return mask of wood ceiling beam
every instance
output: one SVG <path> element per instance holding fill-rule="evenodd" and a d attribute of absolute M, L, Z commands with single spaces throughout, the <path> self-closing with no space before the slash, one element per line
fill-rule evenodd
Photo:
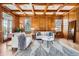
<path fill-rule="evenodd" d="M 20 4 L 15 4 L 14 2 L 14 4 L 20 12 L 23 12 L 24 14 L 25 16 L 25 14 L 19 5 Z"/>
<path fill-rule="evenodd" d="M 20 12 L 23 12 L 19 5 L 17 4 L 12 4 L 15 5 Z"/>
<path fill-rule="evenodd" d="M 50 5 L 61 5 L 66 4 L 66 6 L 75 6 L 77 4 L 79 5 L 78 3 L 48 3 Z M 46 3 L 32 3 L 35 5 L 46 5 Z"/>
<path fill-rule="evenodd" d="M 15 15 L 15 13 L 10 10 L 10 9 L 5 6 L 0 5 L 2 6 L 0 6 L 1 10 L 2 11 L 8 13 L 12 15 Z"/>
<path fill-rule="evenodd" d="M 50 14 L 43 15 L 45 14 L 41 15 L 39 14 L 35 15 L 27 14 L 26 15 L 18 14 L 20 15 L 16 14 L 19 16 L 51 16 L 55 14 L 49 15 Z M 59 16 L 64 16 L 62 15 L 56 15 Z"/>
<path fill-rule="evenodd" d="M 32 11 L 35 16 L 34 6 L 32 3 Z"/>
<path fill-rule="evenodd" d="M 31 3 L 15 3 L 19 5 L 29 4 Z"/>
<path fill-rule="evenodd" d="M 49 3 L 49 7 L 51 5 L 61 5 L 65 3 Z"/>
<path fill-rule="evenodd" d="M 28 12 L 32 12 L 32 10 L 23 10 L 21 11 Z M 19 12 L 19 10 L 10 10 L 13 12 Z"/>
<path fill-rule="evenodd" d="M 48 8 L 48 4 L 47 3 L 44 11 L 44 15 L 46 13 Z"/>
<path fill-rule="evenodd" d="M 65 6 L 74 6 L 79 5 L 79 3 L 65 3 Z"/>
<path fill-rule="evenodd" d="M 58 13 L 61 9 L 62 11 L 62 9 L 65 5 L 64 4 L 60 6 L 57 10 Z"/>
<path fill-rule="evenodd" d="M 58 10 L 47 10 L 47 12 L 56 12 Z M 60 10 L 60 12 L 69 12 L 69 10 Z"/>
<path fill-rule="evenodd" d="M 75 6 L 76 4 L 79 5 L 79 3 L 47 3 L 50 5 L 59 5 L 66 4 L 66 6 Z M 46 3 L 33 3 L 31 4 L 38 5 L 46 5 Z M 26 4 L 30 4 L 28 3 L 17 3 L 15 4 L 21 5 Z M 11 3 L 0 3 L 3 4 L 13 4 Z"/>
<path fill-rule="evenodd" d="M 63 4 L 61 5 L 60 6 L 54 14 L 57 15 L 56 13 L 59 12 L 61 12 L 59 11 L 63 9 L 62 8 L 66 5 Z"/>
<path fill-rule="evenodd" d="M 42 5 L 46 6 L 46 3 L 31 3 L 34 5 L 39 5 L 44 6 Z"/>
<path fill-rule="evenodd" d="M 57 10 L 47 10 L 47 12 L 57 12 Z M 21 10 L 24 12 L 32 12 L 32 10 Z M 36 12 L 44 12 L 44 10 L 33 10 Z M 69 12 L 69 10 L 60 10 L 60 12 Z M 19 10 L 10 10 L 13 12 L 19 12 Z"/>
<path fill-rule="evenodd" d="M 74 6 L 79 5 L 79 3 L 53 3 L 49 3 L 49 5 L 64 5 L 65 4 L 65 6 Z"/>

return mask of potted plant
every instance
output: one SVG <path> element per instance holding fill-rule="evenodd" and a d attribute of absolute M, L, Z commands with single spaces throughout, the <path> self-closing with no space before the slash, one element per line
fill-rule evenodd
<path fill-rule="evenodd" d="M 16 28 L 16 32 L 21 32 L 21 29 L 20 28 Z"/>

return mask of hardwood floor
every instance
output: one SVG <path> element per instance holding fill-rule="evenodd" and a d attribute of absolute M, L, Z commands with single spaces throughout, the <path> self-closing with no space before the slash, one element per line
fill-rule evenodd
<path fill-rule="evenodd" d="M 12 50 L 11 43 L 11 41 L 7 41 L 9 42 L 1 43 L 0 44 L 0 56 L 13 56 L 16 51 L 14 50 Z"/>
<path fill-rule="evenodd" d="M 79 44 L 75 43 L 74 44 L 72 40 L 60 39 L 61 42 L 63 42 L 69 46 L 79 51 Z"/>

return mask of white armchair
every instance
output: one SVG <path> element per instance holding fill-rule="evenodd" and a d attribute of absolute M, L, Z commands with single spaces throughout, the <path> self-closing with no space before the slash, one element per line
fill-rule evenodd
<path fill-rule="evenodd" d="M 19 32 L 21 33 L 14 33 L 14 36 L 12 38 L 12 48 L 18 48 L 19 46 L 18 45 L 19 41 L 18 43 L 18 37 L 19 35 L 24 34 L 26 36 L 26 43 L 26 47 L 24 48 L 27 48 L 32 41 L 32 36 L 27 36 L 26 35 L 24 32 Z"/>

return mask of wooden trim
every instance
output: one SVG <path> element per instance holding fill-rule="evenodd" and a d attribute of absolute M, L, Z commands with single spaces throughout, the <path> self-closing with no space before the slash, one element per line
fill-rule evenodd
<path fill-rule="evenodd" d="M 23 11 L 19 5 L 20 4 L 14 4 L 18 9 L 20 12 L 24 12 Z M 25 13 L 24 14 L 25 16 Z"/>
<path fill-rule="evenodd" d="M 34 6 L 32 3 L 32 11 L 35 16 Z"/>
<path fill-rule="evenodd" d="M 1 11 L 4 12 L 9 13 L 7 14 L 15 15 L 10 9 L 6 7 L 0 6 L 1 7 Z"/>
<path fill-rule="evenodd" d="M 44 14 L 42 15 L 36 14 L 38 15 L 28 15 L 18 14 L 20 15 L 16 14 L 19 16 L 53 16 L 56 14 L 49 15 L 45 14 L 47 15 Z M 64 15 L 55 15 L 57 16 L 62 16 Z"/>
<path fill-rule="evenodd" d="M 57 10 L 58 13 L 65 5 L 64 4 L 60 6 Z"/>
<path fill-rule="evenodd" d="M 79 7 L 79 3 L 75 4 L 72 6 L 76 6 L 70 10 L 69 11 L 69 12 L 63 14 L 63 15 L 67 14 L 71 12 L 77 8 Z M 65 5 L 66 5 L 66 4 L 65 3 Z"/>
<path fill-rule="evenodd" d="M 14 4 L 18 9 L 20 12 L 23 12 L 19 5 L 18 4 Z"/>
<path fill-rule="evenodd" d="M 57 12 L 57 10 L 47 10 L 47 12 Z M 34 10 L 36 12 L 44 12 L 44 10 Z M 69 12 L 69 10 L 60 10 L 60 12 Z M 23 10 L 21 11 L 27 12 L 31 12 L 32 10 Z M 13 12 L 19 12 L 19 10 L 10 10 Z"/>
<path fill-rule="evenodd" d="M 48 3 L 50 5 L 59 5 L 66 4 L 66 6 L 73 6 L 77 4 L 78 6 L 79 4 L 77 3 Z M 38 5 L 46 5 L 47 3 L 33 3 L 31 4 Z M 21 5 L 26 4 L 30 4 L 28 3 L 15 3 Z M 13 4 L 11 3 L 0 3 L 3 4 Z"/>
<path fill-rule="evenodd" d="M 65 5 L 64 4 L 60 6 L 57 10 L 58 11 L 54 13 L 57 15 L 56 13 L 59 12 L 60 12 L 60 11 Z"/>

